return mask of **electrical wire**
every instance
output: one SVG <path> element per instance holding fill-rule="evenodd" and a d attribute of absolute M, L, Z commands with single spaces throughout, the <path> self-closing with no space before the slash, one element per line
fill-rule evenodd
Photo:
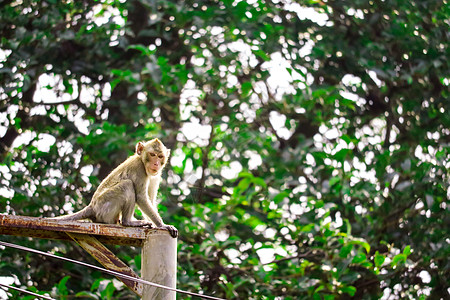
<path fill-rule="evenodd" d="M 114 276 L 148 285 L 159 288 L 165 289 L 171 291 L 201 298 L 205 299 L 216 300 L 224 300 L 226 299 L 195 293 L 186 291 L 162 285 L 138 278 L 117 272 L 86 263 L 71 259 L 59 256 L 49 253 L 26 247 L 6 242 L 0 241 L 0 245 L 7 247 L 14 248 L 20 250 L 42 255 L 62 260 L 94 269 Z"/>
<path fill-rule="evenodd" d="M 52 298 L 42 295 L 40 295 L 36 293 L 23 289 L 8 285 L 7 285 L 0 283 L 0 286 L 8 289 L 12 289 L 18 291 L 32 295 L 39 298 L 50 300 L 57 300 L 53 298 Z"/>

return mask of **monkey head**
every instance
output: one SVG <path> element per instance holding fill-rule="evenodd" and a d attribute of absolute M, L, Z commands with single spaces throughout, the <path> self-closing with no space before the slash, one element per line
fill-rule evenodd
<path fill-rule="evenodd" d="M 136 145 L 136 154 L 140 156 L 145 168 L 147 175 L 151 176 L 155 176 L 159 174 L 164 167 L 167 162 L 170 152 L 160 140 L 156 138 L 151 140 L 144 143 L 140 142 Z"/>

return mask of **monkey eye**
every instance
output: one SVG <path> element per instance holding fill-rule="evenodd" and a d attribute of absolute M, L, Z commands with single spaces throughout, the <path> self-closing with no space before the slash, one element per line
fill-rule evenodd
<path fill-rule="evenodd" d="M 155 157 L 157 155 L 154 153 L 150 153 L 149 152 L 150 156 Z"/>
<path fill-rule="evenodd" d="M 163 159 L 165 157 L 163 155 L 159 155 L 158 157 L 159 159 Z"/>

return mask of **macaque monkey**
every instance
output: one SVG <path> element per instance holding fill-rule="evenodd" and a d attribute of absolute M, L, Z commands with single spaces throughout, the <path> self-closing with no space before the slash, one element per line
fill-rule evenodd
<path fill-rule="evenodd" d="M 101 183 L 95 192 L 89 205 L 80 211 L 71 215 L 62 216 L 54 219 L 61 220 L 74 220 L 89 219 L 95 222 L 113 224 L 118 223 L 121 216 L 121 224 L 125 226 L 151 226 L 154 224 L 159 228 L 168 230 L 170 234 L 174 238 L 178 236 L 178 231 L 174 226 L 165 224 L 158 213 L 156 206 L 157 205 L 156 198 L 161 179 L 161 172 L 167 162 L 170 152 L 159 139 L 154 139 L 144 143 L 140 142 L 136 145 L 136 150 L 135 154 L 127 159 L 109 174 Z M 136 203 L 147 218 L 148 217 L 152 222 L 146 220 L 132 220 L 132 218 Z"/>

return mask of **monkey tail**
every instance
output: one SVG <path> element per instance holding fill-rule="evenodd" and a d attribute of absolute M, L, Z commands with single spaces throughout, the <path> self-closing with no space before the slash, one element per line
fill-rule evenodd
<path fill-rule="evenodd" d="M 51 218 L 49 218 L 47 219 L 53 220 L 72 221 L 76 221 L 86 219 L 92 219 L 94 215 L 93 210 L 89 205 L 81 210 L 73 214 L 60 216 Z"/>

